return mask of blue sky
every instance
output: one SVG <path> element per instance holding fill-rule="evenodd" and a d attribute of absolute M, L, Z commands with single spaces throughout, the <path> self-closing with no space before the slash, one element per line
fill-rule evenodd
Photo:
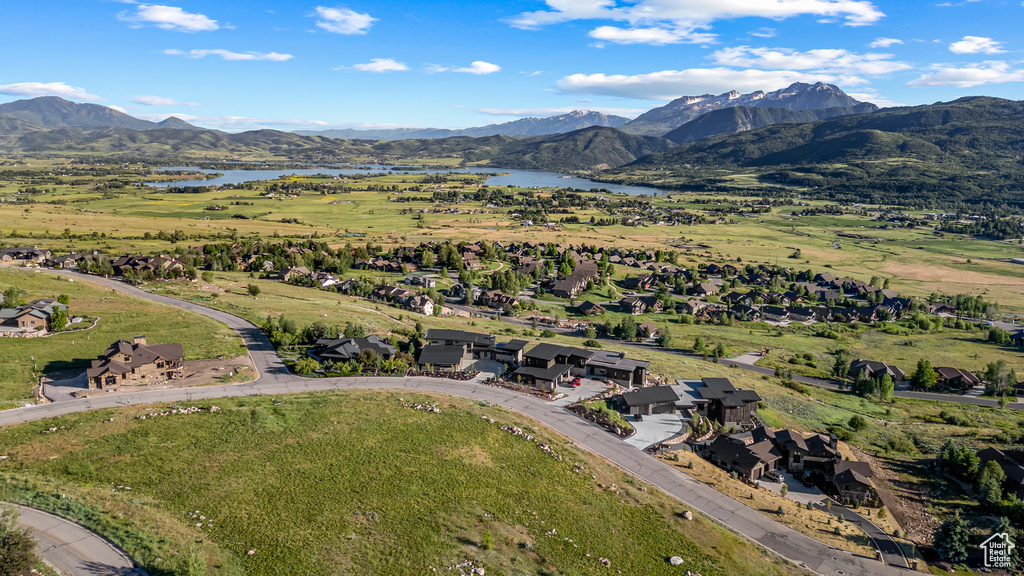
<path fill-rule="evenodd" d="M 135 116 L 158 120 L 174 114 L 199 125 L 234 131 L 253 128 L 320 129 L 339 127 L 413 126 L 459 128 L 588 108 L 631 117 L 681 95 L 779 89 L 795 81 L 830 81 L 856 97 L 884 106 L 930 103 L 981 94 L 1020 100 L 1024 81 L 1024 46 L 1018 24 L 1024 20 L 1024 2 L 987 0 L 934 1 L 856 0 L 632 0 L 458 1 L 364 0 L 336 3 L 258 0 L 180 1 L 54 0 L 46 2 L 7 2 L 0 6 L 0 103 L 44 94 L 117 107 Z"/>

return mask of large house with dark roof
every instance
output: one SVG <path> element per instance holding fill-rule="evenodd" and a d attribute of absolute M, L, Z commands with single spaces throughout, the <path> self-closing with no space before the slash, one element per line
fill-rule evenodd
<path fill-rule="evenodd" d="M 752 437 L 755 442 L 766 440 L 771 441 L 779 450 L 782 456 L 782 464 L 791 471 L 810 470 L 816 470 L 827 471 L 831 465 L 840 460 L 841 456 L 838 450 L 838 438 L 834 435 L 813 434 L 807 437 L 798 432 L 786 429 L 780 430 L 773 430 L 762 426 L 752 430 Z"/>
<path fill-rule="evenodd" d="M 937 381 L 937 385 L 953 390 L 962 391 L 966 391 L 976 386 L 981 385 L 981 380 L 974 374 L 965 370 L 949 367 L 935 367 L 935 371 L 938 377 Z"/>
<path fill-rule="evenodd" d="M 751 483 L 756 481 L 766 473 L 775 470 L 782 456 L 776 447 L 768 440 L 748 444 L 726 436 L 718 436 L 704 451 L 705 455 L 708 460 L 730 472 L 735 472 Z"/>
<path fill-rule="evenodd" d="M 858 378 L 862 372 L 869 379 L 873 380 L 878 379 L 887 374 L 892 378 L 894 383 L 902 383 L 905 379 L 905 373 L 897 367 L 876 361 L 859 359 L 852 361 L 847 375 L 851 378 Z"/>
<path fill-rule="evenodd" d="M 756 412 L 757 404 L 761 399 L 755 391 L 735 388 L 727 378 L 704 378 L 698 381 L 677 380 L 677 387 L 692 403 L 697 414 L 717 421 L 723 425 L 744 425 L 750 423 L 752 417 Z"/>
<path fill-rule="evenodd" d="M 626 411 L 632 415 L 671 414 L 677 411 L 678 396 L 670 386 L 651 386 L 642 388 L 623 394 L 622 399 Z"/>
<path fill-rule="evenodd" d="M 89 389 L 101 389 L 122 384 L 144 384 L 179 378 L 184 376 L 184 352 L 181 343 L 155 345 L 148 345 L 145 336 L 135 336 L 133 343 L 121 341 L 116 342 L 97 359 L 92 361 L 92 365 L 86 372 Z"/>
<path fill-rule="evenodd" d="M 390 359 L 396 352 L 396 348 L 385 339 L 377 335 L 372 335 L 365 338 L 338 338 L 334 339 L 322 338 L 316 342 L 313 350 L 314 354 L 324 360 L 331 360 L 337 362 L 347 362 L 355 359 L 365 350 L 370 350 L 383 359 Z"/>
<path fill-rule="evenodd" d="M 840 460 L 832 463 L 831 474 L 832 482 L 839 496 L 840 501 L 849 502 L 858 502 L 862 503 L 874 501 L 878 498 L 877 492 L 873 482 L 873 473 L 868 462 L 861 462 Z"/>
<path fill-rule="evenodd" d="M 426 347 L 438 345 L 466 345 L 473 358 L 493 358 L 495 347 L 495 335 L 456 330 L 444 329 L 428 329 L 425 336 L 428 343 Z"/>
<path fill-rule="evenodd" d="M 417 364 L 422 369 L 430 369 L 445 372 L 462 372 L 473 363 L 473 356 L 469 345 L 465 343 L 459 344 L 430 344 L 421 349 L 417 358 Z"/>

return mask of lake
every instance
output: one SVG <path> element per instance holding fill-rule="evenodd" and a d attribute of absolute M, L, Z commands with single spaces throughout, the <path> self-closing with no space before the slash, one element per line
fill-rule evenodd
<path fill-rule="evenodd" d="M 526 188 L 538 187 L 553 188 L 572 188 L 585 190 L 604 189 L 612 193 L 635 195 L 663 195 L 664 191 L 653 188 L 602 183 L 582 178 L 568 176 L 552 172 L 505 169 L 489 167 L 478 167 L 463 169 L 421 170 L 410 170 L 403 167 L 395 174 L 478 173 L 502 173 L 502 175 L 488 177 L 486 183 L 490 186 L 505 186 L 510 185 Z M 211 170 L 192 167 L 168 167 L 157 171 L 193 171 L 207 174 L 220 173 L 219 177 L 206 180 L 192 180 L 169 183 L 165 182 L 150 182 L 145 184 L 155 187 L 180 186 L 206 186 L 236 184 L 254 181 L 274 180 L 288 175 L 307 176 L 319 174 L 327 174 L 332 176 L 390 172 L 395 166 L 364 166 L 369 169 L 347 168 L 326 168 L 271 170 Z"/>

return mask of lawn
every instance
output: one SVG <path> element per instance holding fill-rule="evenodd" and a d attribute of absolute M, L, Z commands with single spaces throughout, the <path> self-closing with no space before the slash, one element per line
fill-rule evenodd
<path fill-rule="evenodd" d="M 201 541 L 215 574 L 277 575 L 449 573 L 448 568 L 466 560 L 495 574 L 666 574 L 670 555 L 685 558 L 684 568 L 707 575 L 803 573 L 699 516 L 690 522 L 681 517 L 687 508 L 521 418 L 501 408 L 447 398 L 404 393 L 340 392 L 216 401 L 220 411 L 136 418 L 167 407 L 142 407 L 69 416 L 0 430 L 9 461 L 0 462 L 6 497 L 75 510 L 128 549 L 151 574 L 168 574 L 178 566 L 175 557 L 190 541 Z M 501 430 L 501 424 L 514 424 L 537 438 L 535 443 Z M 440 414 L 405 406 L 415 402 L 439 404 Z M 562 460 L 542 451 L 536 442 L 548 443 Z M 47 497 L 57 491 L 69 499 Z"/>

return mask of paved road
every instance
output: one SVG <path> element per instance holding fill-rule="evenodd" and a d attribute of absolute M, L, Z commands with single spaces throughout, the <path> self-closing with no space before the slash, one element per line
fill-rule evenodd
<path fill-rule="evenodd" d="M 869 519 L 849 508 L 834 502 L 830 512 L 834 515 L 843 517 L 845 521 L 857 523 L 873 542 L 887 564 L 899 566 L 910 566 L 901 548 L 882 530 Z M 825 508 L 820 503 L 818 507 Z"/>
<path fill-rule="evenodd" d="M 534 418 L 587 449 L 755 542 L 798 564 L 823 575 L 906 575 L 912 572 L 836 549 L 802 534 L 693 479 L 663 462 L 638 451 L 607 431 L 587 421 L 567 415 L 564 410 L 541 400 L 505 389 L 466 382 L 424 378 L 384 378 L 364 377 L 308 379 L 290 375 L 268 341 L 256 327 L 244 319 L 194 304 L 150 294 L 111 280 L 63 272 L 67 276 L 99 283 L 131 295 L 190 310 L 224 322 L 239 331 L 247 346 L 252 346 L 252 359 L 261 377 L 256 381 L 232 385 L 119 393 L 0 412 L 0 426 L 92 410 L 155 402 L 182 402 L 263 394 L 284 394 L 349 389 L 409 390 L 447 394 L 496 404 Z"/>
<path fill-rule="evenodd" d="M 71 521 L 34 508 L 13 504 L 19 513 L 19 525 L 31 530 L 39 544 L 38 551 L 43 558 L 66 576 L 144 576 L 145 572 L 136 568 L 131 558 L 103 537 Z"/>

